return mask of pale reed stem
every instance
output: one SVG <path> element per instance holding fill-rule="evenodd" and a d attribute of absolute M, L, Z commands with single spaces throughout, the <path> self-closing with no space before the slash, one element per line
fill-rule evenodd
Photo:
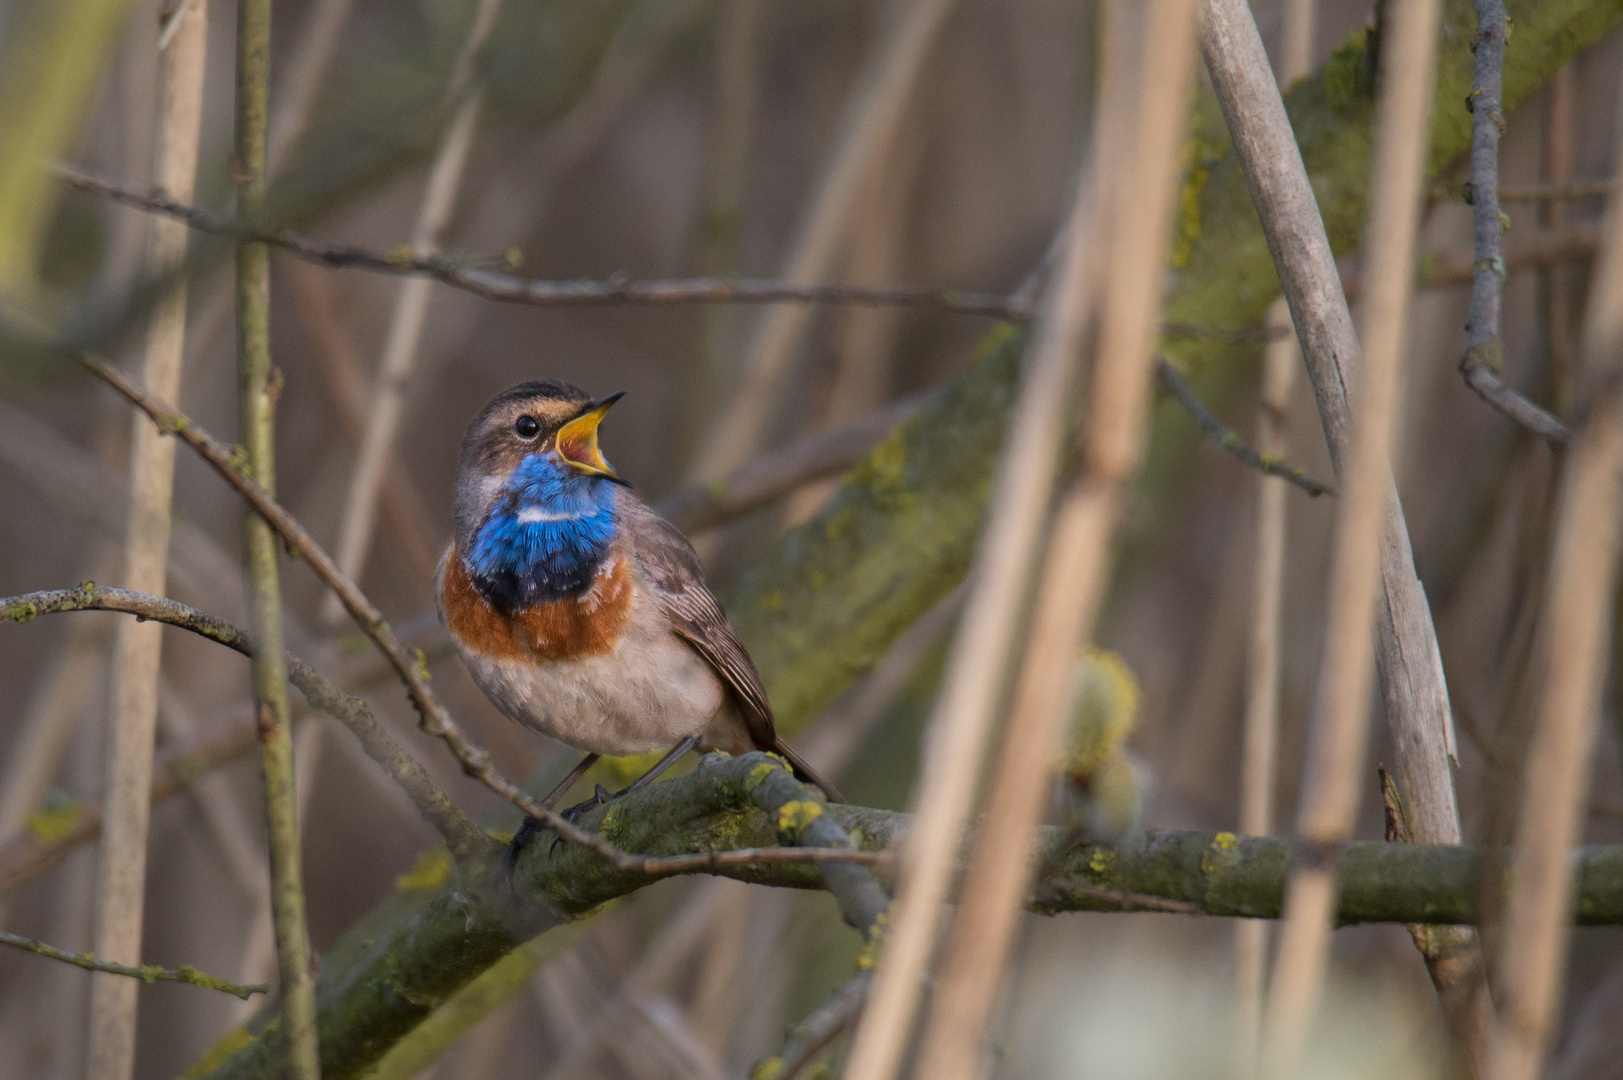
<path fill-rule="evenodd" d="M 908 0 L 892 30 L 870 57 L 853 93 L 842 129 L 790 251 L 781 278 L 789 284 L 807 285 L 825 279 L 845 239 L 861 194 L 879 159 L 894 143 L 926 57 L 952 4 L 952 0 Z M 784 305 L 764 314 L 748 348 L 740 389 L 718 417 L 691 471 L 694 479 L 719 477 L 749 459 L 758 448 L 813 313 L 806 307 Z"/>
<path fill-rule="evenodd" d="M 1099 268 L 1091 256 L 1098 183 L 1092 166 L 1077 178 L 1059 269 L 1050 283 L 1011 419 L 964 616 L 950 654 L 939 697 L 930 719 L 916 794 L 918 817 L 910 835 L 894 915 L 875 974 L 870 1002 L 858 1026 L 846 1073 L 847 1080 L 892 1080 L 910 1036 L 964 822 L 974 806 L 977 777 L 1009 667 L 1069 424 L 1070 406 L 1078 377 L 1080 345 L 1091 308 L 1091 283 Z"/>
<path fill-rule="evenodd" d="M 116 631 L 113 691 L 105 756 L 105 824 L 99 854 L 93 951 L 106 962 L 132 965 L 140 962 L 161 645 L 161 627 L 122 619 Z M 207 36 L 207 5 L 193 2 L 175 15 L 162 57 L 162 98 L 155 169 L 156 185 L 175 200 L 191 201 L 197 168 Z M 166 567 L 171 527 L 175 444 L 146 423 L 132 427 L 131 484 L 123 580 L 130 589 L 161 594 L 166 590 Z M 92 976 L 90 1024 L 87 1042 L 86 1075 L 93 1080 L 127 1080 L 133 1074 L 139 982 L 100 971 Z M 142 379 L 169 399 L 179 399 L 188 294 L 183 276 L 179 278 L 153 308 L 146 339 Z M 172 274 L 185 260 L 189 232 L 183 222 L 159 218 L 152 220 L 147 262 L 154 277 Z"/>
<path fill-rule="evenodd" d="M 1278 730 L 1280 631 L 1286 526 L 1286 483 L 1277 477 L 1261 476 L 1258 480 L 1250 629 L 1246 670 L 1239 827 L 1244 835 L 1271 835 L 1274 827 L 1273 796 Z M 1255 1075 L 1259 1053 L 1269 927 L 1262 920 L 1240 920 L 1235 923 L 1235 1032 L 1234 1061 L 1236 1078 Z M 1286 301 L 1281 297 L 1268 311 L 1267 326 L 1278 333 L 1265 349 L 1263 381 L 1257 416 L 1257 448 L 1262 454 L 1284 457 L 1285 435 L 1291 392 L 1302 357 Z M 1290 0 L 1285 4 L 1278 69 L 1280 87 L 1288 87 L 1310 73 L 1315 29 L 1315 0 Z"/>
<path fill-rule="evenodd" d="M 376 523 L 380 493 L 392 456 L 406 404 L 406 394 L 415 370 L 433 287 L 431 279 L 413 276 L 400 286 L 347 498 L 335 552 L 339 567 L 352 581 L 361 579 Z M 430 171 L 412 237 L 412 251 L 418 258 L 436 254 L 456 202 L 481 112 L 484 87 L 469 85 L 473 61 L 489 34 L 502 0 L 481 0 L 452 76 L 448 97 L 461 99 L 446 129 Z M 330 624 L 340 624 L 346 616 L 340 599 L 330 593 L 323 601 L 323 619 Z"/>
<path fill-rule="evenodd" d="M 1563 480 L 1541 624 L 1548 628 L 1542 649 L 1542 699 L 1527 756 L 1501 939 L 1499 1017 L 1489 1049 L 1487 1080 L 1537 1080 L 1560 1008 L 1572 900 L 1572 848 L 1579 839 L 1611 638 L 1611 608 L 1616 584 L 1621 475 L 1623 471 L 1623 395 L 1617 381 L 1623 358 L 1623 199 L 1615 192 L 1610 199 L 1582 342 L 1582 379 L 1593 395 L 1591 413 L 1573 441 Z"/>
<path fill-rule="evenodd" d="M 1339 846 L 1350 838 L 1359 801 L 1366 751 L 1382 541 L 1391 487 L 1390 453 L 1412 281 L 1415 236 L 1423 199 L 1423 177 L 1440 9 L 1438 0 L 1388 0 L 1383 30 L 1370 201 L 1365 233 L 1367 287 L 1360 311 L 1363 363 L 1354 391 L 1358 402 L 1350 452 L 1344 467 L 1333 548 L 1326 635 L 1297 829 L 1304 851 L 1288 882 L 1280 944 L 1267 1005 L 1264 1054 L 1267 1066 L 1282 1077 L 1296 1074 L 1323 991 L 1334 915 Z"/>
<path fill-rule="evenodd" d="M 1118 120 L 1106 118 L 1109 184 L 1105 273 L 1092 285 L 1100 292 L 1100 334 L 1083 449 L 1083 472 L 1060 497 L 1003 746 L 942 964 L 937 994 L 925 1029 L 917 1075 L 942 1080 L 976 1080 L 992 1071 L 987 1036 L 1035 866 L 1031 857 L 1042 815 L 1049 801 L 1062 731 L 1071 714 L 1077 658 L 1093 627 L 1110 563 L 1111 541 L 1129 481 L 1139 461 L 1154 378 L 1154 346 L 1163 281 L 1161 272 L 1171 223 L 1187 117 L 1187 94 L 1195 63 L 1195 0 L 1148 0 L 1137 28 L 1118 13 L 1109 33 L 1111 55 L 1139 57 L 1130 75 L 1138 83 L 1128 102 L 1107 106 L 1112 117 L 1133 113 L 1130 142 Z M 1081 342 L 1063 343 L 1074 358 Z"/>

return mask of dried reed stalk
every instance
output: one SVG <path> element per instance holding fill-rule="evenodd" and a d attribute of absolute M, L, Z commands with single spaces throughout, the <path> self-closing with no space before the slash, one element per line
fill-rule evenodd
<path fill-rule="evenodd" d="M 431 279 L 412 276 L 399 288 L 385 344 L 340 526 L 335 553 L 339 567 L 352 581 L 361 579 L 375 526 L 381 489 L 389 468 L 421 342 L 433 286 Z M 436 253 L 456 202 L 483 104 L 484 86 L 472 80 L 473 64 L 494 23 L 502 0 L 480 0 L 454 68 L 446 99 L 457 107 L 444 133 L 429 174 L 411 240 L 412 253 L 422 259 Z M 330 593 L 323 601 L 322 619 L 330 625 L 340 625 L 346 615 L 340 600 Z"/>
<path fill-rule="evenodd" d="M 1615 191 L 1610 199 L 1581 347 L 1582 381 L 1591 391 L 1591 409 L 1571 444 L 1562 482 L 1541 622 L 1545 630 L 1540 667 L 1542 698 L 1527 755 L 1497 962 L 1499 1015 L 1488 1054 L 1487 1080 L 1534 1080 L 1540 1073 L 1559 1012 L 1572 897 L 1572 848 L 1579 839 L 1611 638 L 1611 606 L 1616 583 L 1623 470 L 1623 305 L 1623 200 Z"/>
<path fill-rule="evenodd" d="M 132 965 L 140 963 L 162 628 L 125 619 L 117 626 L 112 695 L 104 760 L 106 822 L 99 851 L 93 952 L 107 963 Z M 154 180 L 173 199 L 191 200 L 197 170 L 208 25 L 205 3 L 184 4 L 172 17 L 162 60 L 162 97 Z M 130 589 L 163 594 L 171 525 L 175 443 L 144 423 L 132 428 L 130 501 L 126 537 L 124 579 Z M 93 976 L 85 1074 L 92 1080 L 127 1080 L 133 1074 L 139 982 L 100 971 Z M 154 305 L 146 338 L 142 378 L 169 398 L 179 399 L 188 294 L 182 277 Z M 151 224 L 147 264 L 154 277 L 171 274 L 184 263 L 189 235 L 184 223 L 156 218 Z"/>
<path fill-rule="evenodd" d="M 1246 671 L 1239 828 L 1243 835 L 1271 835 L 1274 827 L 1274 783 L 1278 730 L 1280 631 L 1285 555 L 1285 481 L 1276 477 L 1258 477 L 1256 533 Z M 1265 351 L 1263 377 L 1257 416 L 1257 448 L 1261 454 L 1283 459 L 1290 396 L 1302 356 L 1286 302 L 1282 297 L 1270 309 L 1266 325 L 1275 333 Z M 1261 920 L 1240 920 L 1235 923 L 1235 1075 L 1254 1076 L 1258 1063 L 1269 925 Z M 1315 0 L 1289 0 L 1284 7 L 1277 83 L 1287 88 L 1310 72 L 1315 28 Z"/>
<path fill-rule="evenodd" d="M 867 61 L 847 107 L 840 134 L 791 247 L 781 278 L 792 285 L 809 285 L 826 278 L 849 231 L 851 217 L 878 160 L 894 143 L 925 59 L 952 5 L 952 0 L 907 0 L 892 28 Z M 805 307 L 784 305 L 765 313 L 747 349 L 741 386 L 717 418 L 690 472 L 698 480 L 720 476 L 747 461 L 758 447 L 771 419 L 812 313 Z"/>
<path fill-rule="evenodd" d="M 1553 411 L 1559 416 L 1567 416 L 1571 411 L 1570 386 L 1577 335 L 1571 305 L 1573 272 L 1563 265 L 1542 267 L 1539 274 L 1539 306 L 1549 370 Z M 1540 178 L 1551 191 L 1571 188 L 1574 152 L 1574 105 L 1577 92 L 1575 67 L 1570 63 L 1555 73 L 1548 86 Z M 1559 233 L 1568 227 L 1572 216 L 1566 200 L 1555 199 L 1542 202 L 1537 209 L 1541 230 Z M 1500 188 L 1500 201 L 1508 201 L 1509 190 Z"/>
<path fill-rule="evenodd" d="M 1367 287 L 1360 311 L 1363 363 L 1354 389 L 1358 402 L 1350 452 L 1343 472 L 1333 548 L 1327 627 L 1297 829 L 1303 850 L 1289 878 L 1280 943 L 1268 999 L 1264 1052 L 1266 1065 L 1282 1076 L 1293 1074 L 1306 1044 L 1323 989 L 1334 913 L 1339 846 L 1350 838 L 1359 801 L 1367 743 L 1375 621 L 1391 480 L 1390 453 L 1412 281 L 1416 231 L 1423 199 L 1423 177 L 1440 9 L 1439 0 L 1389 0 L 1384 15 L 1370 201 L 1364 236 Z"/>
<path fill-rule="evenodd" d="M 918 815 L 909 840 L 893 918 L 875 974 L 870 1002 L 859 1024 L 846 1072 L 847 1080 L 891 1080 L 909 1040 L 963 826 L 972 809 L 980 766 L 1010 667 L 1067 431 L 1097 268 L 1090 242 L 1096 234 L 1097 174 L 1092 165 L 1078 177 L 1058 267 L 1050 283 L 1012 418 L 964 613 L 929 724 L 916 797 Z"/>
<path fill-rule="evenodd" d="M 1348 394 L 1357 380 L 1360 346 L 1316 200 L 1252 19 L 1244 3 L 1233 0 L 1207 0 L 1203 8 L 1202 47 L 1292 312 L 1331 456 L 1339 474 L 1350 461 L 1353 413 Z M 1461 836 L 1451 763 L 1455 755 L 1452 715 L 1429 605 L 1415 571 L 1406 522 L 1395 485 L 1388 479 L 1380 571 L 1385 602 L 1378 609 L 1379 667 L 1387 721 L 1395 751 L 1396 780 L 1415 842 L 1457 844 Z M 1456 1041 L 1467 1048 L 1479 1043 L 1483 1004 L 1480 957 L 1473 929 L 1437 927 L 1428 933 L 1425 948 L 1428 970 L 1442 998 Z"/>
<path fill-rule="evenodd" d="M 305 131 L 320 87 L 335 55 L 340 34 L 355 0 L 316 0 L 310 6 L 288 61 L 285 77 L 279 81 L 274 97 L 275 105 L 270 118 L 270 129 L 267 153 L 267 167 L 272 178 L 279 174 L 291 151 Z"/>
<path fill-rule="evenodd" d="M 1195 65 L 1195 0 L 1147 0 L 1133 50 L 1128 17 L 1112 12 L 1110 56 L 1139 58 L 1126 74 L 1138 82 L 1130 104 L 1104 105 L 1108 179 L 1108 267 L 1100 283 L 1100 328 L 1080 474 L 1059 500 L 1003 747 L 944 957 L 935 1000 L 923 1037 L 918 1075 L 946 1080 L 971 1080 L 991 1073 L 987 1035 L 1034 869 L 1031 858 L 1040 821 L 1049 799 L 1061 735 L 1072 712 L 1077 656 L 1090 635 L 1106 582 L 1113 533 L 1145 439 L 1143 427 L 1154 384 L 1154 353 L 1164 265 L 1185 136 L 1189 86 Z M 1124 128 L 1111 118 L 1131 109 L 1132 128 Z M 1073 356 L 1081 349 L 1080 339 L 1062 343 Z"/>
<path fill-rule="evenodd" d="M 1239 829 L 1243 835 L 1271 836 L 1274 828 L 1274 787 L 1277 744 L 1281 639 L 1280 631 L 1285 555 L 1285 481 L 1264 475 L 1259 478 L 1245 694 Z M 1234 928 L 1235 982 L 1236 1076 L 1254 1076 L 1258 1059 L 1269 925 L 1261 920 L 1238 920 Z M 1259 451 L 1265 454 L 1282 454 L 1291 387 L 1302 355 L 1294 336 L 1271 342 L 1265 352 L 1263 386 L 1257 421 Z M 1288 307 L 1281 300 L 1270 309 L 1270 324 L 1290 328 Z"/>

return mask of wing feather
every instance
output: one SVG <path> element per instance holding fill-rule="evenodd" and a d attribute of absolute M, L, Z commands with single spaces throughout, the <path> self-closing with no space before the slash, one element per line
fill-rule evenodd
<path fill-rule="evenodd" d="M 736 700 L 753 742 L 761 749 L 773 750 L 777 743 L 771 708 L 757 669 L 712 592 L 704 582 L 701 562 L 684 536 L 675 527 L 643 507 L 643 519 L 634 533 L 636 537 L 635 558 L 672 624 L 673 631 L 705 659 L 720 676 Z"/>
<path fill-rule="evenodd" d="M 757 668 L 704 579 L 702 563 L 682 533 L 628 493 L 621 498 L 620 508 L 633 517 L 634 559 L 671 622 L 673 632 L 689 644 L 719 675 L 734 699 L 754 746 L 787 758 L 799 778 L 822 789 L 832 802 L 844 801 L 840 793 L 776 735 L 772 711 Z"/>

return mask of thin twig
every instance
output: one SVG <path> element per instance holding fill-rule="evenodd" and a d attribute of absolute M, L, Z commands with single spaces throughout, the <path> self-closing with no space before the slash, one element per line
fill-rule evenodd
<path fill-rule="evenodd" d="M 277 536 L 264 517 L 251 507 L 244 507 L 244 553 L 250 624 L 260 647 L 251 657 L 251 680 L 259 724 L 262 794 L 267 824 L 271 903 L 276 945 L 279 994 L 279 1034 L 285 1045 L 291 1080 L 320 1080 L 320 1052 L 294 776 Z M 270 344 L 270 247 L 262 242 L 239 238 L 235 247 L 238 404 L 243 443 L 240 471 L 265 492 L 274 492 L 277 466 Z M 240 211 L 248 221 L 264 221 L 269 184 L 266 162 L 271 0 L 239 0 L 237 18 L 235 142 L 232 173 Z"/>
<path fill-rule="evenodd" d="M 1256 525 L 1245 670 L 1245 695 L 1238 825 L 1243 835 L 1273 835 L 1279 718 L 1281 623 L 1286 544 L 1286 491 L 1281 477 L 1259 478 L 1255 516 Z M 1269 929 L 1266 923 L 1242 919 L 1234 925 L 1235 1072 L 1240 1076 L 1256 1074 L 1259 1059 Z M 1257 411 L 1257 440 L 1262 454 L 1282 455 L 1292 387 L 1302 358 L 1294 332 L 1289 338 L 1270 343 L 1264 355 L 1261 395 Z M 1286 40 L 1300 45 L 1299 37 L 1311 37 L 1296 24 L 1313 22 L 1313 0 L 1295 0 L 1286 6 Z M 1297 54 L 1287 58 L 1280 84 L 1289 85 L 1299 74 L 1306 58 Z M 1270 325 L 1291 327 L 1288 305 L 1282 297 L 1270 309 Z"/>
<path fill-rule="evenodd" d="M 872 980 L 872 973 L 871 969 L 860 971 L 839 985 L 817 1009 L 789 1029 L 788 1036 L 780 1053 L 760 1063 L 750 1071 L 752 1080 L 792 1080 L 816 1060 L 837 1038 L 854 1024 L 865 1003 Z"/>
<path fill-rule="evenodd" d="M 1473 115 L 1469 181 L 1475 246 L 1474 276 L 1467 330 L 1467 347 L 1459 367 L 1468 386 L 1503 415 L 1545 440 L 1559 444 L 1568 437 L 1567 428 L 1554 416 L 1502 382 L 1499 376 L 1503 366 L 1501 319 L 1503 285 L 1507 272 L 1501 248 L 1503 222 L 1499 194 L 1499 139 L 1505 125 L 1502 106 L 1502 71 L 1508 20 L 1503 0 L 1475 0 L 1478 26 L 1471 43 L 1476 57 L 1474 84 L 1467 101 Z"/>
<path fill-rule="evenodd" d="M 1156 325 L 1163 292 L 1163 254 L 1169 239 L 1187 124 L 1188 93 L 1195 67 L 1195 0 L 1150 0 L 1131 15 L 1119 5 L 1107 47 L 1115 70 L 1107 69 L 1096 153 L 1104 163 L 1103 262 L 1092 284 L 1098 295 L 1077 297 L 1078 304 L 1098 303 L 1100 324 L 1082 443 L 1080 472 L 1059 495 L 1001 749 L 990 780 L 984 823 L 976 839 L 941 964 L 938 987 L 921 1039 L 918 1075 L 943 1080 L 972 1080 L 987 1074 L 987 1038 L 1011 957 L 1024 901 L 1038 868 L 1032 854 L 1052 789 L 1061 735 L 1074 710 L 1076 659 L 1094 631 L 1128 488 L 1141 456 L 1154 382 Z"/>
<path fill-rule="evenodd" d="M 72 953 L 39 941 L 7 932 L 0 932 L 0 944 L 73 965 L 91 971 L 133 978 L 149 984 L 162 981 L 183 983 L 231 994 L 244 1000 L 256 994 L 269 993 L 265 984 L 240 985 L 207 974 L 189 965 L 171 969 L 156 965 L 127 965 L 100 960 L 90 953 Z"/>
<path fill-rule="evenodd" d="M 1175 900 L 1149 894 L 1109 888 L 1073 879 L 1049 883 L 1039 883 L 1036 890 L 1042 903 L 1074 902 L 1072 898 L 1083 897 L 1109 904 L 1111 910 L 1122 912 L 1149 912 L 1186 915 L 1204 914 L 1200 905 L 1189 901 Z"/>
<path fill-rule="evenodd" d="M 141 956 L 154 746 L 161 651 L 159 628 L 121 621 L 115 640 L 112 708 L 108 711 L 104 767 L 107 822 L 99 853 L 93 952 L 114 964 L 135 963 Z M 207 4 L 195 3 L 178 10 L 166 28 L 155 176 L 157 188 L 179 201 L 191 201 L 196 178 L 208 29 Z M 123 579 L 133 589 L 161 594 L 167 587 L 166 567 L 172 523 L 174 445 L 145 424 L 131 428 L 130 478 Z M 152 310 L 146 336 L 142 378 L 166 397 L 179 398 L 188 296 L 186 279 L 176 273 L 185 262 L 189 233 L 184 223 L 159 218 L 151 223 L 146 262 L 152 278 L 170 281 Z M 125 1080 L 134 1069 L 138 986 L 122 978 L 93 977 L 85 1072 L 93 1080 Z"/>
<path fill-rule="evenodd" d="M 135 187 L 103 180 L 63 165 L 55 173 L 67 185 L 129 206 L 182 219 L 192 228 L 209 234 L 269 244 L 309 262 L 335 268 L 351 267 L 398 275 L 420 274 L 486 299 L 538 306 L 658 305 L 712 302 L 753 304 L 774 303 L 857 303 L 922 307 L 1020 321 L 1029 320 L 1030 312 L 999 294 L 926 287 L 897 286 L 884 288 L 715 277 L 637 281 L 612 278 L 605 281 L 529 279 L 479 267 L 453 255 L 416 256 L 406 247 L 387 252 L 318 240 L 287 230 L 233 219 Z"/>
<path fill-rule="evenodd" d="M 1173 365 L 1163 358 L 1157 361 L 1157 373 L 1162 382 L 1189 412 L 1209 438 L 1240 461 L 1262 473 L 1288 482 L 1315 497 L 1336 492 L 1333 486 L 1314 480 L 1273 452 L 1254 450 L 1205 406 Z"/>

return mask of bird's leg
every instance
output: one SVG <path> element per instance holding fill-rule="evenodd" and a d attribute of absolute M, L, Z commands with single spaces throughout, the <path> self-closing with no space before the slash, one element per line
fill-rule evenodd
<path fill-rule="evenodd" d="M 625 788 L 611 794 L 599 783 L 592 797 L 562 812 L 562 816 L 572 822 L 588 811 L 617 800 L 650 784 L 666 771 L 680 758 L 699 744 L 698 736 L 690 736 L 683 739 L 662 757 L 655 765 Z"/>
<path fill-rule="evenodd" d="M 588 753 L 548 794 L 542 801 L 541 805 L 550 810 L 563 795 L 567 793 L 600 758 L 600 754 Z M 545 825 L 538 819 L 527 815 L 510 843 L 505 862 L 509 872 L 516 863 L 519 853 L 536 834 L 544 829 Z"/>
<path fill-rule="evenodd" d="M 700 741 L 698 736 L 688 736 L 679 742 L 658 762 L 644 774 L 624 789 L 609 796 L 609 800 L 615 800 L 645 787 L 653 782 L 681 757 L 698 746 Z"/>

